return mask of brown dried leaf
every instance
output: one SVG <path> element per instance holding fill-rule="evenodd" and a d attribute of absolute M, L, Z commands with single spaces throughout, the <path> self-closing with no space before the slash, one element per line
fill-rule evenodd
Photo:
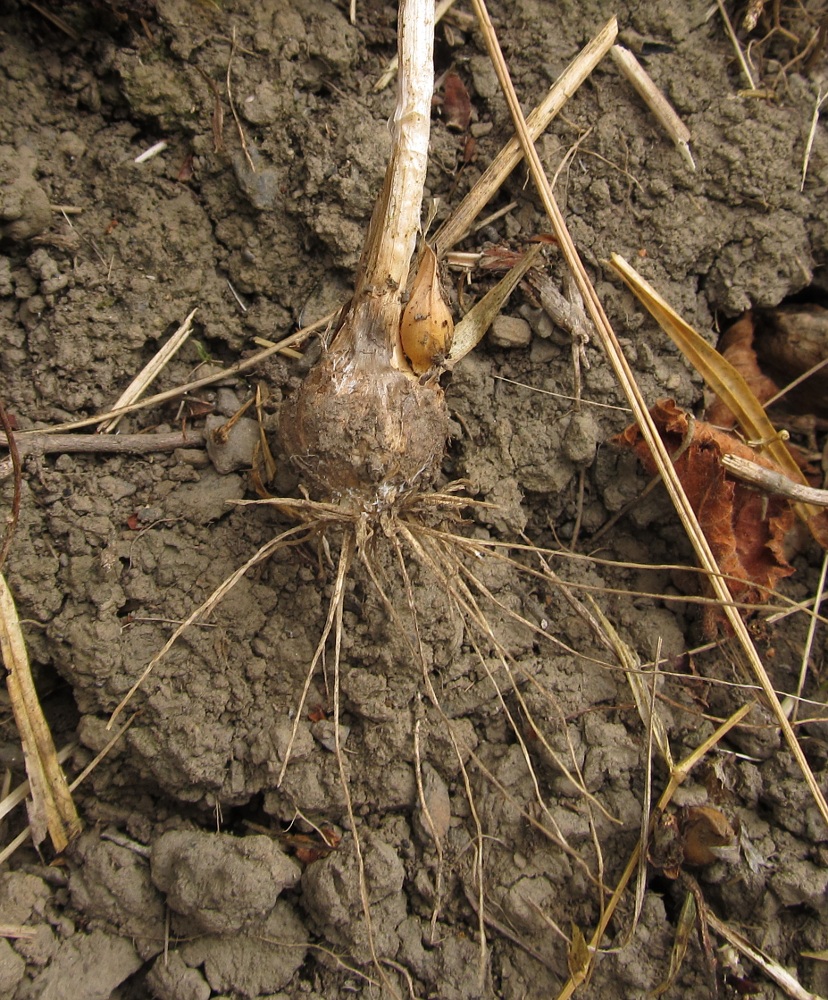
<path fill-rule="evenodd" d="M 721 465 L 722 454 L 733 454 L 775 469 L 773 464 L 737 439 L 707 423 L 697 421 L 691 426 L 688 416 L 670 399 L 658 401 L 650 412 L 669 452 L 674 455 L 685 445 L 675 463 L 676 470 L 722 572 L 730 578 L 729 585 L 734 598 L 742 602 L 757 603 L 765 598 L 779 580 L 790 575 L 794 570 L 786 561 L 783 550 L 784 540 L 794 523 L 794 514 L 790 502 L 780 497 L 766 497 L 727 477 Z M 637 426 L 632 425 L 614 439 L 618 445 L 634 450 L 651 475 L 655 472 L 655 464 Z"/>
<path fill-rule="evenodd" d="M 737 835 L 729 820 L 721 810 L 711 806 L 699 805 L 687 807 L 681 815 L 681 827 L 684 840 L 684 858 L 686 864 L 696 867 L 709 865 L 720 859 L 733 863 L 739 859 L 739 848 Z"/>
<path fill-rule="evenodd" d="M 754 314 L 748 311 L 724 333 L 718 345 L 719 352 L 742 376 L 759 403 L 764 404 L 778 392 L 779 388 L 775 382 L 761 371 L 754 346 L 755 324 Z M 705 415 L 709 422 L 722 427 L 731 428 L 737 424 L 737 418 L 726 404 L 717 396 L 708 408 Z"/>
<path fill-rule="evenodd" d="M 459 75 L 454 72 L 449 72 L 446 76 L 444 82 L 443 115 L 446 125 L 451 131 L 464 132 L 468 129 L 471 117 L 471 104 L 467 89 Z"/>
<path fill-rule="evenodd" d="M 409 300 L 403 313 L 400 325 L 400 336 L 403 350 L 416 374 L 424 374 L 448 356 L 453 338 L 454 326 L 450 311 L 443 298 L 436 254 L 426 244 L 421 262 L 411 289 Z"/>

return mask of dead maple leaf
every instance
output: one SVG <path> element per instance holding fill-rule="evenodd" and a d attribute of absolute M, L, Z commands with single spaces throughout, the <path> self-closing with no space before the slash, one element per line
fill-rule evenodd
<path fill-rule="evenodd" d="M 680 453 L 674 462 L 676 471 L 723 574 L 727 576 L 733 599 L 746 603 L 757 603 L 765 599 L 779 581 L 794 572 L 784 556 L 784 538 L 794 525 L 795 518 L 790 502 L 778 496 L 767 497 L 728 477 L 720 464 L 723 454 L 732 454 L 771 468 L 776 467 L 733 436 L 701 421 L 691 423 L 686 413 L 671 399 L 657 401 L 650 413 L 670 454 Z M 633 450 L 651 475 L 657 469 L 637 425 L 632 425 L 614 439 L 616 444 Z"/>

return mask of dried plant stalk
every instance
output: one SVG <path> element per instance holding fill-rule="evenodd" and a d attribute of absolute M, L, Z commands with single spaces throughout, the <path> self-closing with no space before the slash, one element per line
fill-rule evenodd
<path fill-rule="evenodd" d="M 433 71 L 434 6 L 431 0 L 403 0 L 399 9 L 400 68 L 397 106 L 393 121 L 393 147 L 380 197 L 375 207 L 352 298 L 329 349 L 305 381 L 296 397 L 281 409 L 281 432 L 285 449 L 318 496 L 343 500 L 347 505 L 369 510 L 386 509 L 431 483 L 440 465 L 448 432 L 448 411 L 437 379 L 421 379 L 406 358 L 400 335 L 403 296 L 420 223 L 421 203 L 427 165 Z"/>
<path fill-rule="evenodd" d="M 62 852 L 80 831 L 81 825 L 44 716 L 32 680 L 28 658 L 13 599 L 4 578 L 0 574 L 0 648 L 7 672 L 7 687 L 22 746 L 32 796 L 29 811 L 33 840 L 38 844 L 49 834 L 55 851 Z"/>

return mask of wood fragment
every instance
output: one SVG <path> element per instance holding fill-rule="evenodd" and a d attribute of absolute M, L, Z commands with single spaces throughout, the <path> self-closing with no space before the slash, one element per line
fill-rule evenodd
<path fill-rule="evenodd" d="M 626 79 L 631 84 L 675 145 L 681 155 L 694 172 L 696 167 L 689 145 L 691 133 L 667 99 L 632 52 L 621 45 L 615 44 L 610 50 L 612 58 Z"/>
<path fill-rule="evenodd" d="M 202 429 L 191 429 L 186 431 L 163 434 L 138 434 L 109 436 L 86 434 L 52 434 L 44 432 L 29 434 L 19 445 L 21 455 L 40 454 L 90 453 L 97 454 L 148 454 L 173 451 L 179 448 L 200 448 L 205 446 L 205 435 Z M 0 465 L 0 482 L 11 473 L 11 462 L 5 459 Z M 9 447 L 4 435 L 0 435 L 0 447 Z"/>
<path fill-rule="evenodd" d="M 828 490 L 814 488 L 793 481 L 783 474 L 764 467 L 748 460 L 734 455 L 723 455 L 721 464 L 734 477 L 758 487 L 768 494 L 783 496 L 796 502 L 828 507 Z"/>

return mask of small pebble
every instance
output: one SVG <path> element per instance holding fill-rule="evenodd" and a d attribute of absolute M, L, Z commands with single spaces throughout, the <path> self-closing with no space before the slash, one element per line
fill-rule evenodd
<path fill-rule="evenodd" d="M 517 348 L 529 346 L 532 340 L 532 333 L 530 325 L 523 319 L 518 317 L 498 315 L 493 322 L 489 334 L 489 341 L 498 347 L 509 348 Z"/>
<path fill-rule="evenodd" d="M 241 405 L 238 395 L 233 390 L 226 388 L 219 388 L 216 394 L 216 412 L 227 417 L 231 417 L 240 409 Z"/>
<path fill-rule="evenodd" d="M 227 434 L 226 440 L 222 440 L 223 435 L 217 433 L 227 421 L 222 417 L 211 414 L 206 419 L 207 452 L 217 472 L 223 475 L 238 470 L 252 467 L 254 451 L 259 440 L 259 427 L 257 421 L 246 418 L 239 418 Z"/>

